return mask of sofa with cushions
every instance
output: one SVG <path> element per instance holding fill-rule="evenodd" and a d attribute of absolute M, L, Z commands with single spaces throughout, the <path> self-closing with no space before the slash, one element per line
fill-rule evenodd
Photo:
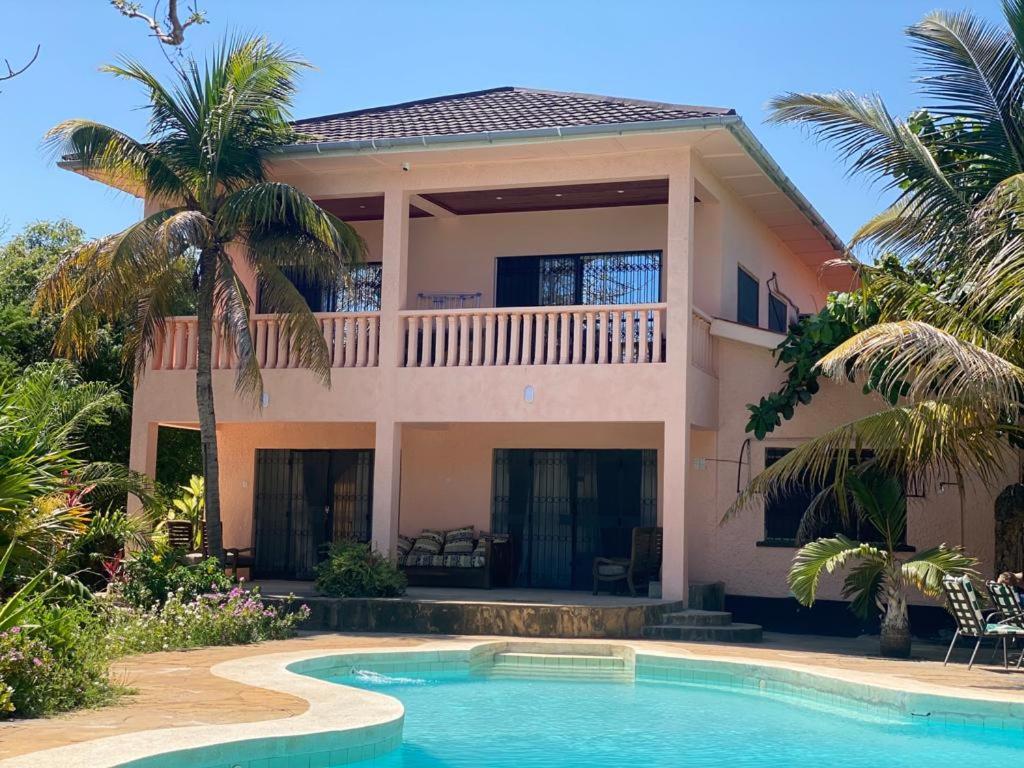
<path fill-rule="evenodd" d="M 475 531 L 472 525 L 445 531 L 425 529 L 414 538 L 399 536 L 397 545 L 399 561 L 410 586 L 435 586 L 489 588 L 504 585 L 508 582 L 505 577 L 508 572 L 508 535 Z"/>

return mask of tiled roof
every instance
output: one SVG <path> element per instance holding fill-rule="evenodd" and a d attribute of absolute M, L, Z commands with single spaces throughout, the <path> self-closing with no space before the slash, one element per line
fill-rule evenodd
<path fill-rule="evenodd" d="M 574 93 L 536 90 L 514 87 L 503 87 L 445 96 L 300 120 L 293 123 L 296 130 L 312 141 L 351 141 L 445 135 L 457 135 L 546 128 L 628 123 L 696 118 L 736 114 L 732 109 L 681 105 Z"/>

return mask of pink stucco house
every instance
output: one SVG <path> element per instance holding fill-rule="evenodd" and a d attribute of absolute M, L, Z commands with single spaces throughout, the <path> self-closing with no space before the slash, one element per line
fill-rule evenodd
<path fill-rule="evenodd" d="M 369 258 L 338 293 L 302 285 L 334 355 L 331 388 L 292 366 L 271 316 L 256 316 L 255 331 L 266 389 L 261 410 L 234 396 L 231 351 L 220 348 L 215 377 L 226 545 L 255 547 L 255 577 L 309 578 L 319 546 L 335 537 L 356 535 L 393 554 L 399 535 L 466 526 L 509 533 L 517 543 L 512 579 L 518 587 L 589 588 L 594 556 L 624 553 L 632 527 L 659 525 L 665 530 L 661 587 L 666 598 L 686 599 L 690 583 L 722 581 L 740 602 L 785 597 L 794 528 L 792 504 L 720 520 L 742 484 L 782 450 L 876 405 L 853 387 L 830 387 L 763 443 L 747 439 L 745 405 L 778 386 L 781 376 L 771 354 L 789 320 L 820 307 L 828 290 L 850 286 L 850 271 L 821 269 L 844 246 L 732 110 L 506 87 L 301 120 L 295 126 L 312 139 L 266 158 L 273 176 L 298 186 L 358 229 L 368 244 Z M 135 391 L 131 466 L 153 473 L 159 425 L 195 427 L 193 317 L 171 320 L 167 337 Z M 960 543 L 990 562 L 994 545 L 990 493 L 969 487 L 967 508 L 943 485 L 918 491 L 912 500 L 908 546 Z"/>

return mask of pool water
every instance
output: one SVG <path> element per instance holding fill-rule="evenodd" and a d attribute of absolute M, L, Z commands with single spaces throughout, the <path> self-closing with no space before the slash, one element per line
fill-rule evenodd
<path fill-rule="evenodd" d="M 397 697 L 407 708 L 402 747 L 378 759 L 358 764 L 374 768 L 587 768 L 625 764 L 649 768 L 703 766 L 755 767 L 809 766 L 890 768 L 945 765 L 1017 765 L 1024 754 L 1024 732 L 938 724 L 924 719 L 866 715 L 859 710 L 824 707 L 794 699 L 729 689 L 650 681 L 618 682 L 575 680 L 493 678 L 467 672 L 387 674 L 365 673 L 327 679 Z"/>

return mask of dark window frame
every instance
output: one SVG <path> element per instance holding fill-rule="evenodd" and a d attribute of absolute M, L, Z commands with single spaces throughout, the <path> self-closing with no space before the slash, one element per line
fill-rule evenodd
<path fill-rule="evenodd" d="M 495 307 L 587 306 L 644 303 L 660 303 L 663 299 L 663 249 L 637 249 L 631 250 L 529 255 L 512 255 L 495 257 L 494 278 Z M 622 296 L 600 302 L 588 300 L 587 265 L 603 258 L 632 257 L 640 259 L 657 259 L 654 267 L 638 265 L 642 269 L 648 269 L 656 275 L 653 286 L 642 283 L 624 288 Z M 546 286 L 542 279 L 545 270 L 550 270 L 551 281 Z M 556 282 L 566 278 L 569 284 L 559 287 Z M 563 270 L 558 271 L 559 262 Z M 571 301 L 566 301 L 571 293 Z"/>
<path fill-rule="evenodd" d="M 788 331 L 789 323 L 789 303 L 769 290 L 768 299 L 768 329 L 775 332 L 784 334 Z M 781 306 L 781 323 L 778 311 L 778 306 Z"/>
<path fill-rule="evenodd" d="M 796 532 L 799 522 L 806 510 L 805 505 L 798 516 L 793 514 L 791 510 L 787 513 L 782 510 L 795 502 L 789 498 L 777 498 L 764 504 L 763 513 L 763 539 L 755 543 L 759 547 L 772 547 L 797 548 Z M 766 468 L 793 449 L 778 447 L 766 447 L 764 451 L 764 464 Z M 774 508 L 776 514 L 789 516 L 790 520 L 784 521 L 794 526 L 791 535 L 781 535 L 778 529 L 779 523 L 769 520 Z M 857 541 L 862 541 L 861 528 L 862 521 L 856 520 L 852 529 L 839 530 L 834 533 L 841 533 Z M 813 489 L 807 490 L 802 488 L 792 491 L 789 495 L 799 500 L 804 496 L 808 504 L 821 489 Z M 897 545 L 897 551 L 916 551 L 915 547 L 908 545 L 906 540 L 908 532 L 905 528 L 902 541 Z M 857 460 L 858 451 L 850 450 L 847 458 L 852 464 Z M 863 458 L 872 458 L 872 451 L 863 450 L 858 453 Z M 879 544 L 878 540 L 867 543 Z"/>
<path fill-rule="evenodd" d="M 353 264 L 349 275 L 367 274 L 370 278 L 362 277 L 364 289 L 340 286 L 333 292 L 328 288 L 318 288 L 314 282 L 308 282 L 290 277 L 297 290 L 303 295 L 313 312 L 347 313 L 380 312 L 382 272 L 382 261 L 367 261 Z M 262 303 L 262 290 L 257 297 L 257 313 L 268 313 Z M 367 292 L 373 298 L 361 305 L 357 305 L 361 294 L 366 298 Z M 348 301 L 343 297 L 348 293 Z M 287 276 L 289 270 L 283 270 Z M 372 289 L 376 282 L 376 291 Z"/>
<path fill-rule="evenodd" d="M 754 274 L 741 265 L 737 265 L 736 317 L 737 323 L 751 327 L 760 327 L 760 294 L 761 282 Z M 744 303 L 743 278 L 750 280 L 754 288 L 752 322 L 746 318 L 750 317 L 749 307 L 745 307 Z"/>

